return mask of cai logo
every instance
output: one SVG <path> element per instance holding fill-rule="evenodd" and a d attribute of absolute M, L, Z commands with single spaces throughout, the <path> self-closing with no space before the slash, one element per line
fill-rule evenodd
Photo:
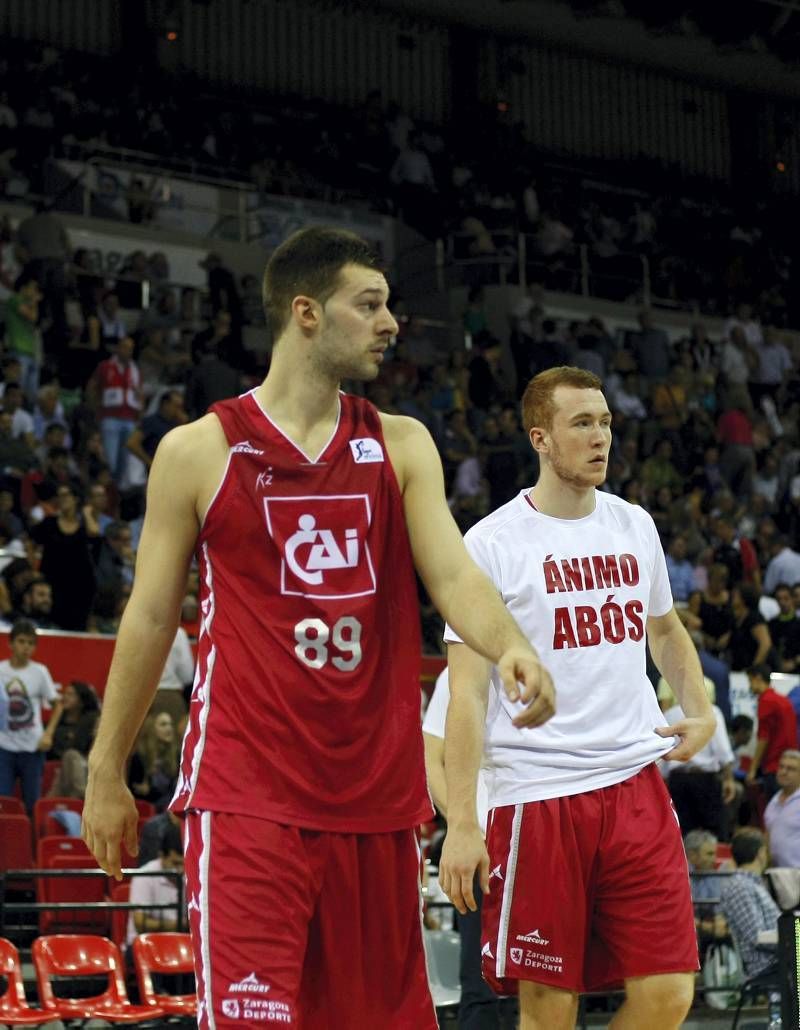
<path fill-rule="evenodd" d="M 363 596 L 376 592 L 376 578 L 367 539 L 372 517 L 368 495 L 342 495 L 338 496 L 266 497 L 264 503 L 268 532 L 281 553 L 280 589 L 282 594 L 320 599 L 336 599 Z"/>

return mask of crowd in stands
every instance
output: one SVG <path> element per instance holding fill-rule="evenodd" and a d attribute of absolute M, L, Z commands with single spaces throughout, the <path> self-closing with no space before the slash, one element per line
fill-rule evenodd
<path fill-rule="evenodd" d="M 131 82 L 114 59 L 71 54 L 45 46 L 15 43 L 0 54 L 0 78 L 7 88 L 0 95 L 0 195 L 16 197 L 46 193 L 48 159 L 67 154 L 87 157 L 99 149 L 122 148 L 154 156 L 154 166 L 183 168 L 251 183 L 259 194 L 361 202 L 381 212 L 396 214 L 428 237 L 454 236 L 454 255 L 479 262 L 471 277 L 495 278 L 494 264 L 516 265 L 519 233 L 527 234 L 528 275 L 552 288 L 577 291 L 582 277 L 577 248 L 584 243 L 590 256 L 592 292 L 620 300 L 642 295 L 642 257 L 647 258 L 652 295 L 671 305 L 721 314 L 745 296 L 753 299 L 772 325 L 786 325 L 798 311 L 790 283 L 798 254 L 789 198 L 735 194 L 722 183 L 689 179 L 679 171 L 642 158 L 624 162 L 583 162 L 541 152 L 505 103 L 483 109 L 465 125 L 439 125 L 410 117 L 397 103 L 373 90 L 351 109 L 320 100 L 227 89 L 224 94 L 187 74 L 151 70 Z M 141 225 L 154 219 L 160 200 L 159 175 L 132 177 L 126 195 L 128 220 Z"/>

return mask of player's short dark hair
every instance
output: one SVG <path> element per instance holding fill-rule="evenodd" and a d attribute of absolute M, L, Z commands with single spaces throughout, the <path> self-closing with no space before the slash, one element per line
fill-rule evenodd
<path fill-rule="evenodd" d="M 37 635 L 36 625 L 31 620 L 25 619 L 19 619 L 14 622 L 10 631 L 10 638 L 12 641 L 18 637 L 23 636 L 30 637 L 35 639 Z"/>
<path fill-rule="evenodd" d="M 313 226 L 294 233 L 278 246 L 268 261 L 263 278 L 262 292 L 265 314 L 275 341 L 279 338 L 289 321 L 292 301 L 299 295 L 307 295 L 323 305 L 338 288 L 342 267 L 352 264 L 382 271 L 378 255 L 366 241 L 350 231 L 324 226 Z"/>
<path fill-rule="evenodd" d="M 753 862 L 765 843 L 765 836 L 762 831 L 754 827 L 745 827 L 735 833 L 731 841 L 731 851 L 734 862 L 738 866 Z"/>
<path fill-rule="evenodd" d="M 166 828 L 161 841 L 160 852 L 162 855 L 166 855 L 173 851 L 182 854 L 183 848 L 181 833 L 179 827 L 175 826 L 171 821 Z"/>
<path fill-rule="evenodd" d="M 754 720 L 750 717 L 744 714 L 739 714 L 732 719 L 730 724 L 731 732 L 736 733 L 742 730 L 752 731 L 754 724 Z"/>
<path fill-rule="evenodd" d="M 534 426 L 551 429 L 556 408 L 552 399 L 557 386 L 575 387 L 581 389 L 589 389 L 602 390 L 602 380 L 590 371 L 578 367 L 568 366 L 556 366 L 539 373 L 530 380 L 523 395 L 521 409 L 523 426 L 527 434 Z"/>

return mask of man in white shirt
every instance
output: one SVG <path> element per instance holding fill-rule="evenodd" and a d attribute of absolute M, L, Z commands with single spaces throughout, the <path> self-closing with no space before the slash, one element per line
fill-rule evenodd
<path fill-rule="evenodd" d="M 168 931 L 175 931 L 185 927 L 184 915 L 176 913 L 179 897 L 177 876 L 132 876 L 129 901 L 142 907 L 130 910 L 127 933 L 127 945 L 131 945 L 138 933 Z M 165 832 L 158 857 L 140 867 L 141 873 L 152 873 L 163 871 L 183 874 L 184 862 L 180 829 L 172 824 Z M 151 907 L 160 905 L 173 905 L 172 909 Z"/>
<path fill-rule="evenodd" d="M 496 671 L 447 629 L 451 697 L 445 745 L 449 829 L 440 864 L 440 883 L 460 912 L 475 908 L 472 877 L 479 870 L 483 894 L 483 972 L 490 985 L 503 994 L 519 990 L 522 1030 L 574 1028 L 580 991 L 625 983 L 626 997 L 611 1026 L 671 1030 L 680 1026 L 691 1005 L 697 946 L 685 856 L 675 813 L 655 762 L 660 758 L 686 762 L 705 746 L 716 728 L 695 648 L 673 608 L 664 558 L 652 518 L 641 508 L 602 491 L 611 441 L 611 417 L 597 377 L 581 369 L 562 367 L 543 371 L 528 384 L 522 403 L 523 423 L 541 464 L 538 483 L 475 525 L 466 536 L 468 550 L 494 583 L 552 677 L 560 699 L 555 717 L 535 730 L 522 727 L 517 705 L 503 699 Z M 657 666 L 674 688 L 686 717 L 667 727 L 645 672 L 646 642 Z M 487 774 L 491 810 L 486 845 L 476 816 L 476 779 L 482 761 Z"/>
<path fill-rule="evenodd" d="M 707 830 L 719 839 L 723 837 L 725 829 L 725 807 L 735 799 L 736 792 L 733 770 L 735 760 L 722 711 L 713 703 L 715 695 L 714 683 L 706 676 L 704 684 L 716 721 L 715 732 L 705 747 L 686 762 L 663 762 L 661 768 L 675 807 L 684 836 L 693 830 Z M 672 724 L 681 720 L 684 716 L 672 690 L 663 677 L 659 682 L 657 696 L 667 723 Z"/>
<path fill-rule="evenodd" d="M 776 781 L 780 789 L 770 800 L 764 812 L 764 822 L 769 835 L 769 847 L 773 866 L 800 868 L 800 750 L 785 750 L 780 758 L 776 776 Z"/>

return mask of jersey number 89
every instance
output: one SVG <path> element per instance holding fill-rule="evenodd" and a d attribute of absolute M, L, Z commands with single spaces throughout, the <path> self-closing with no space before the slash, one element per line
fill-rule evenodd
<path fill-rule="evenodd" d="M 307 618 L 297 623 L 294 629 L 296 643 L 295 654 L 308 668 L 321 669 L 329 662 L 329 641 L 336 654 L 330 658 L 331 664 L 340 671 L 349 672 L 356 668 L 362 660 L 361 636 L 362 626 L 355 617 L 343 616 L 331 628 L 320 618 L 313 617 Z"/>

